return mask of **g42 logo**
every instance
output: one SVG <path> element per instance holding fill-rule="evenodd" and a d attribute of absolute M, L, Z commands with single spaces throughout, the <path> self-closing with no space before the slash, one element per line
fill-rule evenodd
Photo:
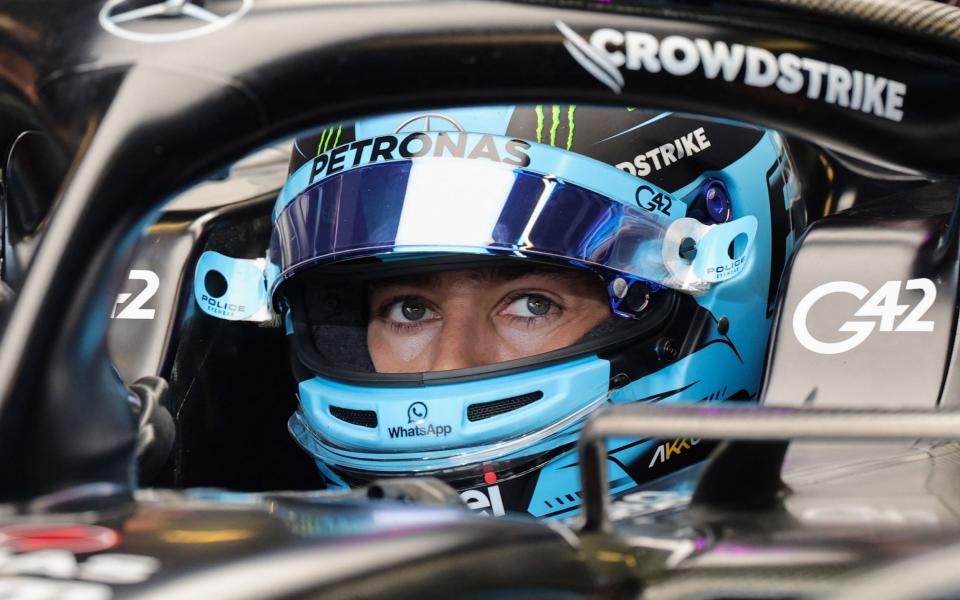
<path fill-rule="evenodd" d="M 840 342 L 824 342 L 817 339 L 810 333 L 807 324 L 808 314 L 817 302 L 831 294 L 844 293 L 863 301 L 870 292 L 865 286 L 849 281 L 836 281 L 821 285 L 809 292 L 798 304 L 793 317 L 793 330 L 799 342 L 809 350 L 822 354 L 837 354 L 849 351 L 861 344 L 877 329 L 881 332 L 934 332 L 934 322 L 920 320 L 933 304 L 936 297 L 936 285 L 929 279 L 923 278 L 904 281 L 899 280 L 886 282 L 854 313 L 854 317 L 869 318 L 862 320 L 848 320 L 839 327 L 838 331 L 853 334 Z M 899 304 L 900 289 L 923 291 L 923 295 L 919 302 L 908 312 L 912 305 Z"/>
<path fill-rule="evenodd" d="M 637 188 L 635 195 L 636 201 L 639 207 L 651 212 L 659 212 L 670 217 L 670 211 L 673 201 L 671 197 L 662 193 L 658 192 L 646 185 L 642 185 Z"/>

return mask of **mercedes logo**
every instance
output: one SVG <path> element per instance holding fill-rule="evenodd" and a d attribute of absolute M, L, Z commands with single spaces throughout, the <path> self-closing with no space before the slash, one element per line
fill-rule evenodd
<path fill-rule="evenodd" d="M 454 131 L 463 132 L 464 128 L 455 120 L 447 115 L 439 113 L 427 113 L 417 115 L 409 118 L 402 123 L 395 129 L 394 133 L 399 133 L 407 131 Z"/>
<path fill-rule="evenodd" d="M 119 37 L 134 41 L 151 43 L 179 41 L 212 33 L 226 27 L 240 18 L 249 11 L 253 4 L 253 0 L 218 0 L 214 2 L 199 0 L 154 0 L 146 2 L 134 0 L 109 0 L 100 11 L 99 22 L 106 31 Z"/>

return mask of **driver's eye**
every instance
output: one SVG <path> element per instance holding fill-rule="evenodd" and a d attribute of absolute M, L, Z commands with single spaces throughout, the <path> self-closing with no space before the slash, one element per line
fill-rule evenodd
<path fill-rule="evenodd" d="M 526 308 L 532 315 L 541 316 L 548 313 L 552 305 L 551 301 L 541 296 L 528 296 L 526 300 Z"/>
<path fill-rule="evenodd" d="M 514 299 L 503 312 L 503 314 L 515 317 L 529 319 L 545 316 L 556 310 L 556 303 L 552 300 L 544 296 L 535 294 L 525 294 Z"/>
<path fill-rule="evenodd" d="M 426 307 L 421 304 L 408 301 L 403 301 L 401 308 L 402 315 L 408 320 L 415 321 L 422 319 L 426 312 Z"/>
<path fill-rule="evenodd" d="M 389 305 L 386 312 L 387 319 L 399 323 L 409 323 L 434 318 L 434 312 L 425 305 L 422 301 L 415 299 L 398 300 Z"/>

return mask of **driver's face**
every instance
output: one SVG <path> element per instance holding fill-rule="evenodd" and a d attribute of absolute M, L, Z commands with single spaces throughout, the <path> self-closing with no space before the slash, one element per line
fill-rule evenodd
<path fill-rule="evenodd" d="M 368 327 L 368 349 L 377 373 L 405 373 L 449 370 L 491 364 L 530 356 L 569 346 L 610 316 L 607 296 L 601 280 L 587 273 L 562 270 L 501 269 L 494 268 L 457 270 L 423 276 L 394 279 L 371 286 L 369 296 L 371 318 Z"/>

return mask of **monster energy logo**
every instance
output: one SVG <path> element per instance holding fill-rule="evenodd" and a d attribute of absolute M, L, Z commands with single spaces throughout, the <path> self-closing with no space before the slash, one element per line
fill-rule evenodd
<path fill-rule="evenodd" d="M 560 105 L 550 105 L 550 119 L 549 130 L 547 133 L 549 140 L 545 139 L 546 114 L 545 114 L 544 105 L 536 105 L 535 110 L 537 120 L 536 133 L 536 141 L 539 143 L 549 143 L 550 146 L 557 146 L 558 133 L 563 119 L 561 115 L 562 111 Z M 576 105 L 568 105 L 566 112 L 566 125 L 567 129 L 566 133 L 565 146 L 565 150 L 571 150 L 573 145 L 575 128 L 575 117 Z"/>
<path fill-rule="evenodd" d="M 325 130 L 321 133 L 317 149 L 317 156 L 337 146 L 342 132 L 342 125 L 338 125 L 336 128 L 330 127 Z"/>

